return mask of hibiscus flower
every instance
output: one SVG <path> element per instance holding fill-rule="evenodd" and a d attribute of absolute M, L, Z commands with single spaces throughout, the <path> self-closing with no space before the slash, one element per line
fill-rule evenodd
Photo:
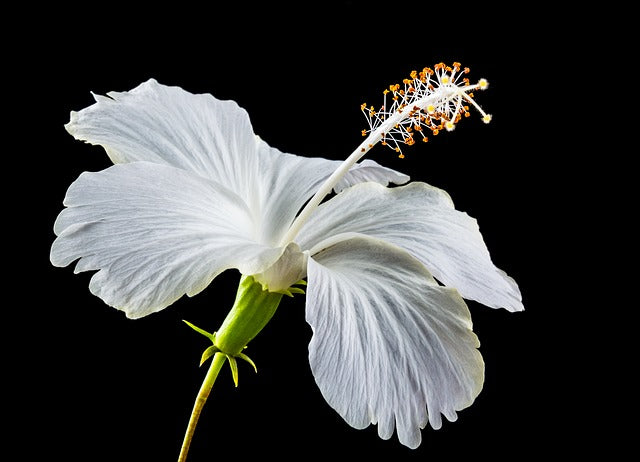
<path fill-rule="evenodd" d="M 493 264 L 475 220 L 455 208 L 447 192 L 421 182 L 407 183 L 410 177 L 362 158 L 378 141 L 402 154 L 400 145 L 428 139 L 424 133 L 453 128 L 473 105 L 487 123 L 491 118 L 473 101 L 473 90 L 486 88 L 486 80 L 471 85 L 458 64 L 428 68 L 384 92 L 390 103 L 378 109 L 362 105 L 369 122 L 364 141 L 345 162 L 281 153 L 254 134 L 248 114 L 233 101 L 221 101 L 208 94 L 194 94 L 150 80 L 129 91 L 95 95 L 96 103 L 72 115 L 66 129 L 77 139 L 103 146 L 114 165 L 100 172 L 83 172 L 69 188 L 54 227 L 57 236 L 51 248 L 51 263 L 64 267 L 76 261 L 75 272 L 94 271 L 89 287 L 92 293 L 133 319 L 164 309 L 184 295 L 197 295 L 221 272 L 236 268 L 242 275 L 235 304 L 221 327 L 213 334 L 192 326 L 212 340 L 202 359 L 214 358 L 196 403 L 180 458 L 184 461 L 198 417 L 222 364 L 229 361 L 237 384 L 236 357 L 253 363 L 242 351 L 272 317 L 283 296 L 306 292 L 306 319 L 314 331 L 308 351 L 311 370 L 326 401 L 355 429 L 377 424 L 380 437 L 389 439 L 395 430 L 401 444 L 416 449 L 427 422 L 437 430 L 444 416 L 453 422 L 457 411 L 470 405 L 483 387 L 484 365 L 464 298 L 515 312 L 524 309 L 516 283 Z"/>

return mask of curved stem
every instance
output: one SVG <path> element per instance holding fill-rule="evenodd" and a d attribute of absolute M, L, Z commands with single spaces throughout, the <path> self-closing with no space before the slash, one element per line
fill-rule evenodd
<path fill-rule="evenodd" d="M 181 449 L 178 462 L 186 462 L 188 451 L 202 410 L 218 375 L 227 358 L 223 353 L 216 353 L 211 363 L 210 367 L 199 391 L 193 408 Z"/>

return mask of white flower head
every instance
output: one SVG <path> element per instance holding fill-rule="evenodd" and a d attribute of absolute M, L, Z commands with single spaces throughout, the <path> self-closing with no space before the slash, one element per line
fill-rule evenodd
<path fill-rule="evenodd" d="M 197 95 L 150 80 L 132 90 L 97 96 L 95 104 L 72 114 L 67 129 L 77 139 L 103 146 L 115 165 L 99 172 L 81 174 L 69 188 L 54 228 L 57 237 L 51 248 L 51 262 L 58 267 L 77 261 L 75 271 L 95 271 L 89 289 L 108 304 L 124 311 L 129 318 L 138 318 L 163 309 L 185 294 L 192 296 L 203 290 L 221 271 L 236 269 L 268 293 L 302 293 L 289 287 L 307 278 L 306 318 L 314 333 L 309 348 L 310 364 L 317 383 L 328 403 L 351 425 L 359 429 L 375 423 L 382 438 L 389 438 L 395 430 L 401 443 L 415 449 L 421 442 L 421 429 L 428 423 L 439 429 L 443 416 L 455 421 L 457 411 L 469 406 L 482 388 L 484 367 L 464 297 L 491 306 L 516 311 L 524 309 L 516 282 L 493 265 L 475 220 L 455 209 L 448 193 L 421 182 L 390 188 L 408 182 L 409 177 L 368 160 L 356 163 L 371 146 L 383 139 L 388 144 L 438 123 L 456 123 L 471 99 L 469 85 L 460 85 L 459 67 L 417 73 L 404 89 L 392 88 L 395 99 L 389 109 L 370 114 L 371 134 L 345 163 L 282 153 L 255 136 L 247 113 L 232 101 L 221 101 L 210 95 Z M 235 358 L 244 354 L 227 354 L 235 372 Z M 329 191 L 338 194 L 323 202 Z M 207 358 L 220 348 L 215 343 Z"/>

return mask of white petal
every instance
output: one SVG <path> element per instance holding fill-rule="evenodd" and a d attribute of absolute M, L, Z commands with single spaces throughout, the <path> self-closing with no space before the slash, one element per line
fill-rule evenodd
<path fill-rule="evenodd" d="M 71 112 L 71 119 L 65 128 L 77 139 L 103 146 L 114 163 L 146 161 L 171 165 L 211 179 L 233 191 L 244 199 L 251 182 L 251 174 L 255 171 L 256 141 L 247 112 L 232 101 L 221 101 L 208 94 L 192 94 L 178 87 L 164 86 L 152 79 L 127 92 L 109 92 L 108 97 L 95 95 L 96 103 L 78 112 Z"/>
<path fill-rule="evenodd" d="M 414 449 L 422 442 L 420 430 L 428 422 L 436 429 L 441 426 L 441 414 L 452 421 L 456 419 L 456 412 L 470 405 L 481 390 L 484 377 L 484 367 L 477 338 L 473 332 L 469 313 L 464 301 L 455 290 L 439 286 L 422 264 L 400 248 L 366 236 L 343 235 L 339 241 L 309 259 L 306 319 L 313 329 L 313 336 L 309 347 L 311 368 L 318 385 L 328 403 L 353 427 L 362 428 L 377 422 L 379 436 L 386 439 L 392 436 L 394 425 L 401 443 Z"/>
<path fill-rule="evenodd" d="M 174 166 L 210 179 L 234 192 L 243 199 L 253 214 L 256 226 L 260 231 L 258 241 L 271 246 L 277 245 L 301 207 L 341 162 L 318 158 L 305 158 L 283 153 L 271 147 L 254 135 L 248 114 L 233 101 L 221 101 L 208 94 L 192 94 L 178 87 L 165 86 L 152 79 L 127 92 L 109 92 L 108 97 L 95 95 L 96 103 L 78 112 L 71 112 L 71 120 L 65 127 L 77 139 L 103 146 L 114 163 L 146 161 Z M 369 161 L 354 167 L 344 179 L 344 186 L 364 181 L 376 181 L 383 184 L 405 182 L 408 177 Z"/>
<path fill-rule="evenodd" d="M 392 183 L 399 185 L 405 184 L 410 180 L 409 176 L 380 165 L 370 159 L 366 159 L 352 167 L 345 177 L 334 187 L 334 192 L 338 193 L 351 186 L 361 183 L 371 181 L 386 186 Z"/>
<path fill-rule="evenodd" d="M 306 277 L 306 272 L 308 256 L 307 252 L 303 253 L 297 243 L 291 242 L 285 248 L 280 258 L 272 265 L 263 272 L 258 274 L 253 275 L 254 279 L 272 292 L 276 292 L 285 290 L 289 288 L 297 282 Z"/>
<path fill-rule="evenodd" d="M 184 294 L 193 295 L 204 289 L 216 275 L 228 268 L 237 268 L 246 275 L 262 271 L 279 258 L 283 249 L 271 249 L 254 243 L 251 236 L 253 226 L 246 206 L 235 194 L 212 182 L 177 168 L 145 162 L 136 162 L 114 166 L 97 173 L 83 173 L 69 188 L 65 201 L 67 208 L 61 211 L 53 229 L 58 236 L 51 248 L 51 262 L 57 266 L 65 266 L 79 258 L 75 272 L 99 270 L 91 279 L 90 290 L 108 304 L 126 312 L 128 317 L 137 318 L 165 308 Z"/>
<path fill-rule="evenodd" d="M 316 212 L 304 226 L 296 240 L 304 250 L 308 250 L 330 236 L 348 232 L 356 232 L 379 238 L 404 248 L 421 261 L 436 278 L 446 285 L 455 288 L 466 298 L 475 300 L 491 307 L 503 307 L 511 311 L 523 310 L 521 295 L 516 282 L 494 265 L 481 235 L 476 221 L 464 213 L 457 211 L 446 192 L 423 183 L 414 183 L 398 188 L 387 188 L 367 182 L 348 189 L 320 206 Z"/>
<path fill-rule="evenodd" d="M 259 192 L 258 205 L 251 210 L 260 210 L 261 223 L 259 227 L 261 234 L 260 241 L 273 246 L 277 245 L 302 207 L 315 193 L 323 182 L 341 165 L 342 161 L 333 161 L 322 158 L 307 158 L 283 153 L 260 140 L 258 149 L 262 167 L 254 182 L 254 188 Z M 376 182 L 386 185 L 390 182 L 398 184 L 408 181 L 409 177 L 393 170 L 381 166 L 372 161 L 365 161 L 360 164 L 356 164 L 345 176 L 343 180 L 336 188 L 368 181 Z"/>

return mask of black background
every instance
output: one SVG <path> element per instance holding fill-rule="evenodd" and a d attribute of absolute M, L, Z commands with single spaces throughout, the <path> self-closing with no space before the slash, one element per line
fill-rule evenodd
<path fill-rule="evenodd" d="M 471 67 L 471 80 L 485 77 L 491 84 L 476 100 L 494 119 L 486 126 L 475 113 L 455 130 L 406 149 L 403 161 L 389 150 L 376 146 L 370 158 L 448 191 L 459 209 L 477 218 L 494 262 L 519 282 L 526 311 L 514 314 L 468 302 L 487 368 L 484 389 L 473 405 L 437 432 L 426 427 L 420 449 L 408 450 L 393 439 L 380 441 L 375 426 L 354 431 L 325 403 L 310 373 L 306 351 L 311 331 L 304 319 L 304 297 L 284 301 L 268 327 L 252 342 L 249 353 L 258 366 L 258 375 L 246 364 L 240 364 L 240 387 L 234 389 L 228 369 L 221 373 L 196 431 L 188 461 L 218 460 L 228 454 L 241 458 L 377 457 L 390 460 L 423 460 L 476 457 L 509 460 L 529 455 L 574 455 L 585 446 L 574 442 L 568 429 L 582 424 L 582 391 L 572 380 L 581 367 L 579 346 L 567 341 L 565 322 L 576 310 L 558 294 L 570 266 L 569 240 L 560 224 L 572 199 L 563 188 L 568 157 L 548 135 L 550 120 L 541 103 L 549 90 L 540 75 L 555 69 L 554 22 L 532 24 L 519 17 L 496 19 L 493 10 L 435 12 L 429 7 L 396 5 L 377 11 L 356 2 L 339 2 L 330 7 L 222 7 L 163 10 L 158 4 L 143 11 L 105 6 L 101 11 L 65 10 L 58 21 L 48 21 L 44 10 L 36 22 L 26 20 L 19 46 L 11 49 L 11 89 L 18 93 L 15 133 L 21 144 L 14 157 L 28 175 L 12 200 L 34 223 L 14 228 L 18 237 L 30 240 L 11 286 L 21 299 L 11 312 L 19 318 L 4 327 L 19 334 L 6 352 L 21 409 L 14 426 L 22 461 L 45 456 L 55 460 L 176 461 L 193 402 L 205 372 L 196 365 L 207 341 L 182 324 L 181 318 L 215 331 L 232 303 L 239 273 L 227 271 L 195 298 L 184 297 L 164 311 L 134 322 L 89 293 L 89 273 L 74 275 L 71 268 L 53 268 L 48 259 L 55 219 L 68 186 L 83 170 L 98 171 L 111 165 L 103 150 L 74 140 L 63 128 L 71 112 L 93 104 L 91 92 L 125 91 L 152 77 L 165 84 L 236 101 L 249 112 L 255 132 L 280 151 L 342 160 L 359 144 L 365 123 L 359 109 L 361 102 L 378 105 L 382 90 L 417 69 L 443 61 Z"/>

